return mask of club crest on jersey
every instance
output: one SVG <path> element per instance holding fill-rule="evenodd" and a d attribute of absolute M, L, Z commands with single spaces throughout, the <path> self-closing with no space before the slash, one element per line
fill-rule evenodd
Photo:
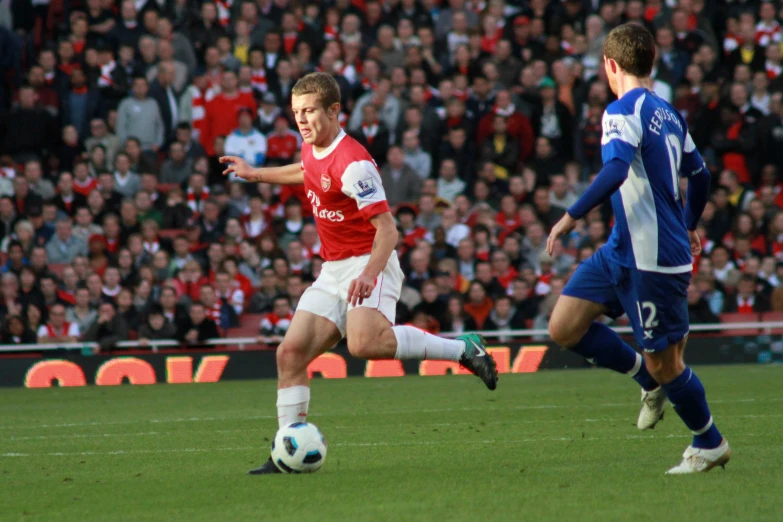
<path fill-rule="evenodd" d="M 357 192 L 357 196 L 360 198 L 365 198 L 372 195 L 376 192 L 376 188 L 374 187 L 373 182 L 371 178 L 367 178 L 358 182 L 354 186 Z"/>
<path fill-rule="evenodd" d="M 621 135 L 626 122 L 624 118 L 620 117 L 621 118 L 611 118 L 604 122 L 605 131 L 605 135 L 609 136 L 613 134 L 617 135 Z"/>
<path fill-rule="evenodd" d="M 329 174 L 322 174 L 321 177 L 321 184 L 322 188 L 325 192 L 329 190 L 331 186 L 331 178 L 327 175 Z"/>

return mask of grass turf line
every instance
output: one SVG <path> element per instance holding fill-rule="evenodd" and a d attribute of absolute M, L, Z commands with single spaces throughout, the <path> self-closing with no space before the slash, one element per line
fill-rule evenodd
<path fill-rule="evenodd" d="M 779 441 L 783 419 L 779 367 L 727 366 L 696 369 L 704 382 L 717 424 L 733 445 L 733 459 L 725 470 L 717 469 L 704 476 L 665 477 L 662 472 L 677 463 L 690 438 L 669 405 L 665 419 L 654 431 L 640 432 L 635 428 L 639 394 L 632 380 L 601 370 L 557 371 L 523 375 L 503 375 L 497 392 L 488 392 L 474 376 L 314 381 L 310 420 L 323 429 L 330 449 L 324 469 L 312 476 L 249 477 L 244 472 L 265 460 L 276 425 L 274 381 L 134 387 L 22 390 L 2 389 L 0 397 L 0 520 L 175 520 L 374 521 L 659 520 L 669 518 L 708 520 L 780 520 L 783 454 Z"/>

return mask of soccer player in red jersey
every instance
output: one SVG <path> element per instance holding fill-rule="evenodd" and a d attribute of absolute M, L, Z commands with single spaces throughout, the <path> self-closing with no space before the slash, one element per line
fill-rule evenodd
<path fill-rule="evenodd" d="M 483 338 L 476 334 L 465 334 L 454 340 L 439 337 L 410 326 L 393 326 L 404 277 L 394 250 L 398 239 L 396 225 L 389 208 L 376 164 L 366 149 L 343 131 L 338 120 L 341 96 L 337 82 L 329 74 L 313 73 L 302 77 L 292 89 L 292 107 L 302 139 L 301 163 L 281 167 L 253 169 L 241 158 L 230 156 L 220 157 L 221 163 L 228 165 L 223 174 L 232 173 L 248 181 L 290 185 L 303 184 L 311 206 L 322 245 L 320 254 L 325 261 L 320 275 L 301 297 L 287 334 L 277 350 L 278 390 L 277 404 L 280 427 L 306 419 L 310 397 L 309 380 L 307 370 L 309 363 L 347 336 L 348 350 L 353 356 L 363 359 L 432 359 L 457 361 L 482 379 L 489 389 L 496 389 L 497 371 L 494 360 L 486 354 Z M 271 458 L 251 474 L 281 473 Z"/>

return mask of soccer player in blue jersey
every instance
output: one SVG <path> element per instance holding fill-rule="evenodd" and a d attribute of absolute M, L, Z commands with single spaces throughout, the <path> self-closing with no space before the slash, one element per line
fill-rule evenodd
<path fill-rule="evenodd" d="M 686 122 L 676 109 L 653 93 L 650 76 L 655 54 L 654 37 L 642 26 L 628 23 L 612 30 L 604 42 L 604 62 L 609 84 L 619 99 L 608 106 L 603 117 L 602 156 L 604 166 L 594 182 L 553 228 L 546 247 L 551 255 L 554 243 L 592 209 L 610 197 L 616 221 L 607 244 L 579 266 L 562 293 L 551 316 L 549 329 L 552 339 L 596 364 L 630 376 L 642 387 L 642 408 L 637 425 L 641 429 L 651 429 L 662 417 L 667 397 L 694 437 L 680 464 L 667 472 L 673 474 L 704 472 L 729 461 L 731 452 L 727 441 L 719 432 L 710 413 L 703 386 L 694 372 L 682 360 L 689 330 L 687 295 L 692 269 L 692 256 L 700 252 L 700 240 L 695 230 L 709 195 L 710 175 L 687 130 Z M 596 320 L 601 316 L 619 317 L 625 312 L 630 320 L 636 340 L 644 353 L 643 358 L 609 328 Z M 679 187 L 680 176 L 689 178 L 684 202 Z"/>

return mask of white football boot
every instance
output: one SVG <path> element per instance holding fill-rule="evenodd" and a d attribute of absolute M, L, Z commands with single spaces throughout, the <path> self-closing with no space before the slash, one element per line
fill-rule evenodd
<path fill-rule="evenodd" d="M 730 460 L 731 452 L 728 442 L 725 437 L 717 448 L 711 449 L 695 448 L 691 446 L 687 447 L 683 455 L 683 459 L 681 463 L 667 471 L 666 474 L 674 475 L 679 474 L 687 474 L 703 472 L 707 472 L 718 465 L 724 468 L 726 463 Z"/>
<path fill-rule="evenodd" d="M 653 429 L 659 420 L 663 419 L 665 406 L 667 399 L 662 386 L 660 386 L 654 390 L 650 391 L 642 390 L 642 399 L 641 397 L 642 407 L 637 422 L 637 429 L 644 430 Z"/>

